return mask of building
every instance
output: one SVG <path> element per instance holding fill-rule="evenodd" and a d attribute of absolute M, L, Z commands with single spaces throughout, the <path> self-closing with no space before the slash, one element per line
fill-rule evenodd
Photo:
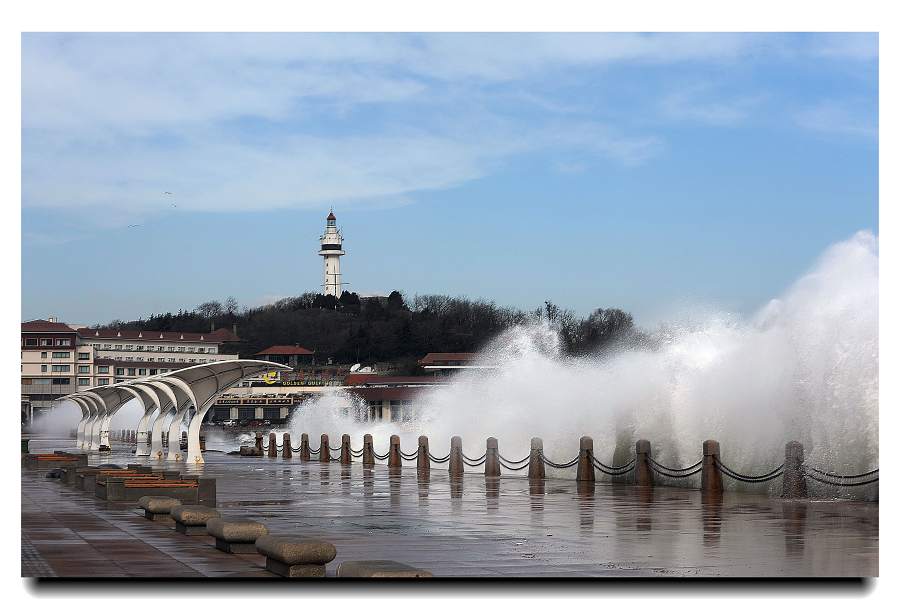
<path fill-rule="evenodd" d="M 32 320 L 21 324 L 21 387 L 23 420 L 31 420 L 44 410 L 52 407 L 54 400 L 67 394 L 145 376 L 160 374 L 202 363 L 239 358 L 236 354 L 221 354 L 222 344 L 238 340 L 234 333 L 223 329 L 208 333 L 170 332 L 127 330 L 99 330 L 58 322 L 54 317 L 47 320 Z"/>
<path fill-rule="evenodd" d="M 296 371 L 303 366 L 313 364 L 314 351 L 305 348 L 298 345 L 274 345 L 264 350 L 259 352 L 254 355 L 256 359 L 287 365 Z"/>
<path fill-rule="evenodd" d="M 332 211 L 327 217 L 326 229 L 324 234 L 320 237 L 320 248 L 319 255 L 323 257 L 324 263 L 324 273 L 323 290 L 324 294 L 339 297 L 343 291 L 341 278 L 340 259 L 345 253 L 342 248 L 343 238 L 341 231 L 336 226 L 336 218 Z"/>
<path fill-rule="evenodd" d="M 418 361 L 419 366 L 425 370 L 431 372 L 436 376 L 448 376 L 462 370 L 485 369 L 492 369 L 497 367 L 490 365 L 480 365 L 473 363 L 478 355 L 474 353 L 428 353 L 422 359 Z"/>
<path fill-rule="evenodd" d="M 350 374 L 345 380 L 347 391 L 361 400 L 367 408 L 359 414 L 361 420 L 371 421 L 406 422 L 413 419 L 415 412 L 416 402 L 428 388 L 444 384 L 445 380 L 427 376 L 382 376 L 375 374 Z"/>

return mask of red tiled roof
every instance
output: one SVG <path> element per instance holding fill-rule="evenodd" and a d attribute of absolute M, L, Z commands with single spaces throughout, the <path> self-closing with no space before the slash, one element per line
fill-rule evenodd
<path fill-rule="evenodd" d="M 66 324 L 39 319 L 21 323 L 21 332 L 64 332 L 72 333 L 77 332 Z"/>
<path fill-rule="evenodd" d="M 280 345 L 275 345 L 255 354 L 256 356 L 263 355 L 312 355 L 314 352 L 300 346 Z"/>
<path fill-rule="evenodd" d="M 418 363 L 423 366 L 428 365 L 433 365 L 439 362 L 458 361 L 469 361 L 475 358 L 477 354 L 473 353 L 427 353 Z"/>
<path fill-rule="evenodd" d="M 98 329 L 88 328 L 79 328 L 78 333 L 81 338 L 86 340 L 97 339 L 124 339 L 138 341 L 192 342 L 203 342 L 214 343 L 235 342 L 240 340 L 232 332 L 223 328 L 207 333 L 168 331 L 139 330 Z"/>

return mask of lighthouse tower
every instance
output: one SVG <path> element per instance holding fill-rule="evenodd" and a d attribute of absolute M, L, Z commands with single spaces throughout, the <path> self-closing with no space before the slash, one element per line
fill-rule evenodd
<path fill-rule="evenodd" d="M 324 294 L 339 297 L 342 292 L 342 287 L 340 265 L 340 257 L 345 254 L 342 248 L 343 237 L 336 225 L 336 218 L 332 210 L 327 217 L 326 231 L 320 238 L 320 249 L 319 254 L 324 260 L 324 280 L 323 284 Z"/>

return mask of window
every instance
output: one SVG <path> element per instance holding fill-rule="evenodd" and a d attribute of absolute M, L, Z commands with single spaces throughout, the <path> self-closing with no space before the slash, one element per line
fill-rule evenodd
<path fill-rule="evenodd" d="M 55 346 L 70 346 L 71 344 L 71 339 L 56 339 L 55 344 Z"/>
<path fill-rule="evenodd" d="M 158 351 L 162 351 L 164 350 L 164 346 L 160 345 L 156 347 L 157 352 Z"/>
<path fill-rule="evenodd" d="M 108 365 L 106 366 L 98 366 L 97 371 L 99 373 L 109 374 L 109 367 Z"/>
<path fill-rule="evenodd" d="M 111 349 L 111 344 L 105 344 L 104 343 L 103 348 L 107 350 Z"/>
<path fill-rule="evenodd" d="M 205 353 L 206 351 L 207 350 L 203 347 L 198 347 L 197 350 L 198 353 Z"/>
<path fill-rule="evenodd" d="M 40 345 L 43 346 L 51 346 L 54 344 L 53 343 L 52 339 L 40 339 Z"/>
<path fill-rule="evenodd" d="M 158 370 L 156 369 L 150 369 L 149 371 L 150 375 L 156 375 L 158 372 Z"/>
<path fill-rule="evenodd" d="M 122 346 L 121 344 L 117 344 L 116 346 L 115 344 L 115 350 L 122 350 Z"/>
<path fill-rule="evenodd" d="M 168 346 L 167 349 L 169 352 L 173 352 L 175 351 L 175 347 L 173 346 Z"/>
<path fill-rule="evenodd" d="M 78 368 L 78 373 L 81 374 L 89 374 L 90 372 L 90 366 L 88 365 L 79 365 Z"/>
<path fill-rule="evenodd" d="M 140 368 L 138 371 L 138 375 L 141 376 L 146 376 L 147 373 L 145 368 Z"/>
<path fill-rule="evenodd" d="M 137 345 L 136 348 L 137 351 L 142 351 L 144 350 L 144 346 L 142 345 Z"/>
<path fill-rule="evenodd" d="M 41 357 L 42 359 L 46 359 L 47 357 L 47 352 L 45 351 L 43 352 L 41 352 Z"/>
<path fill-rule="evenodd" d="M 25 341 L 25 345 L 28 346 L 37 346 L 38 342 L 36 338 L 26 338 Z"/>
<path fill-rule="evenodd" d="M 93 343 L 91 346 L 96 349 L 100 349 L 101 346 L 100 343 Z"/>
<path fill-rule="evenodd" d="M 125 346 L 125 350 L 133 350 L 133 345 L 127 344 Z"/>
<path fill-rule="evenodd" d="M 52 365 L 51 370 L 53 372 L 69 372 L 71 367 L 69 367 L 71 366 L 67 364 L 65 365 Z"/>
<path fill-rule="evenodd" d="M 182 346 L 179 346 L 178 349 L 179 352 L 184 352 L 185 350 L 186 349 Z"/>
<path fill-rule="evenodd" d="M 41 372 L 43 373 L 47 372 L 47 366 L 48 365 L 44 364 L 42 365 L 41 366 Z"/>
<path fill-rule="evenodd" d="M 90 384 L 90 380 L 87 378 L 78 378 L 78 385 L 81 386 L 87 386 Z"/>
<path fill-rule="evenodd" d="M 168 358 L 168 362 L 174 362 L 175 360 L 175 358 L 170 358 L 172 357 Z"/>
<path fill-rule="evenodd" d="M 192 363 L 196 361 L 195 358 L 190 358 L 188 361 Z"/>
<path fill-rule="evenodd" d="M 134 359 L 130 356 L 125 356 L 124 359 L 126 361 L 131 361 Z"/>
<path fill-rule="evenodd" d="M 92 355 L 88 352 L 82 352 L 78 353 L 78 359 L 81 360 L 89 360 L 91 356 Z"/>
<path fill-rule="evenodd" d="M 53 378 L 52 381 L 52 385 L 70 385 L 70 380 L 72 379 L 66 378 Z"/>
<path fill-rule="evenodd" d="M 214 354 L 217 352 L 215 347 L 211 347 L 208 349 L 208 353 L 213 354 Z"/>
<path fill-rule="evenodd" d="M 58 359 L 69 358 L 70 354 L 69 352 L 52 352 L 52 358 L 54 359 Z"/>
<path fill-rule="evenodd" d="M 115 374 L 118 375 L 124 375 L 125 370 L 126 369 L 117 367 L 115 370 Z"/>
<path fill-rule="evenodd" d="M 136 369 L 134 368 L 128 368 L 128 373 L 127 371 L 128 376 L 135 376 L 135 373 Z"/>
<path fill-rule="evenodd" d="M 101 378 L 97 380 L 97 384 L 100 385 L 108 385 L 110 380 L 109 378 Z"/>
<path fill-rule="evenodd" d="M 40 378 L 36 379 L 33 379 L 32 383 L 35 385 L 50 385 L 51 383 L 51 379 L 47 378 Z"/>
<path fill-rule="evenodd" d="M 153 357 L 148 357 L 147 360 L 149 362 L 154 362 L 155 360 L 155 358 Z"/>

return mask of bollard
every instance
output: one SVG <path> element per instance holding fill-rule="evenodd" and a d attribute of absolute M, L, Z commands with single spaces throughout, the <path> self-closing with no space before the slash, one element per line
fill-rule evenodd
<path fill-rule="evenodd" d="M 350 443 L 350 436 L 347 434 L 343 434 L 341 440 L 341 446 L 340 461 L 342 465 L 347 465 L 351 464 Z"/>
<path fill-rule="evenodd" d="M 591 437 L 587 436 L 581 436 L 576 477 L 576 481 L 583 482 L 595 482 L 595 475 L 593 463 L 593 441 Z"/>
<path fill-rule="evenodd" d="M 720 495 L 723 493 L 722 475 L 715 463 L 719 458 L 720 454 L 720 447 L 718 442 L 713 440 L 708 440 L 703 442 L 703 456 L 701 476 L 701 489 L 706 493 Z"/>
<path fill-rule="evenodd" d="M 531 447 L 529 459 L 528 478 L 531 480 L 542 480 L 546 478 L 544 464 L 542 458 L 542 439 L 537 437 L 531 438 Z"/>
<path fill-rule="evenodd" d="M 785 450 L 782 497 L 788 499 L 806 498 L 808 494 L 806 482 L 803 472 L 804 452 L 804 447 L 800 442 L 794 441 L 786 443 Z"/>
<path fill-rule="evenodd" d="M 301 433 L 300 460 L 306 462 L 310 461 L 310 453 L 308 437 L 308 433 Z"/>
<path fill-rule="evenodd" d="M 363 441 L 363 465 L 366 467 L 371 467 L 375 465 L 375 461 L 373 443 L 373 439 L 371 434 L 365 434 Z"/>
<path fill-rule="evenodd" d="M 635 467 L 634 482 L 637 487 L 653 487 L 653 478 L 649 461 L 651 457 L 651 446 L 649 440 L 637 440 L 635 447 Z"/>
<path fill-rule="evenodd" d="M 263 449 L 263 437 L 261 432 L 256 432 L 255 439 L 255 447 L 259 452 L 261 456 Z"/>
<path fill-rule="evenodd" d="M 283 441 L 282 458 L 292 458 L 291 438 L 289 433 L 283 433 Z"/>
<path fill-rule="evenodd" d="M 330 462 L 330 454 L 329 439 L 327 434 L 321 434 L 320 444 L 319 461 L 322 463 L 326 463 Z"/>
<path fill-rule="evenodd" d="M 277 456 L 277 438 L 275 432 L 270 432 L 268 438 L 268 456 L 273 458 Z"/>
<path fill-rule="evenodd" d="M 462 477 L 464 470 L 462 451 L 461 437 L 457 436 L 453 436 L 451 439 L 449 466 L 449 474 L 451 478 L 458 478 Z"/>
<path fill-rule="evenodd" d="M 388 468 L 399 468 L 402 466 L 402 462 L 400 452 L 400 438 L 396 435 L 392 435 L 390 438 L 390 442 L 388 462 Z"/>
<path fill-rule="evenodd" d="M 493 437 L 489 437 L 486 442 L 485 471 L 485 477 L 499 477 L 501 474 L 500 469 L 498 445 L 497 439 Z"/>
<path fill-rule="evenodd" d="M 417 473 L 419 478 L 425 479 L 429 478 L 430 474 L 429 444 L 427 436 L 423 435 L 418 437 L 417 469 Z"/>

